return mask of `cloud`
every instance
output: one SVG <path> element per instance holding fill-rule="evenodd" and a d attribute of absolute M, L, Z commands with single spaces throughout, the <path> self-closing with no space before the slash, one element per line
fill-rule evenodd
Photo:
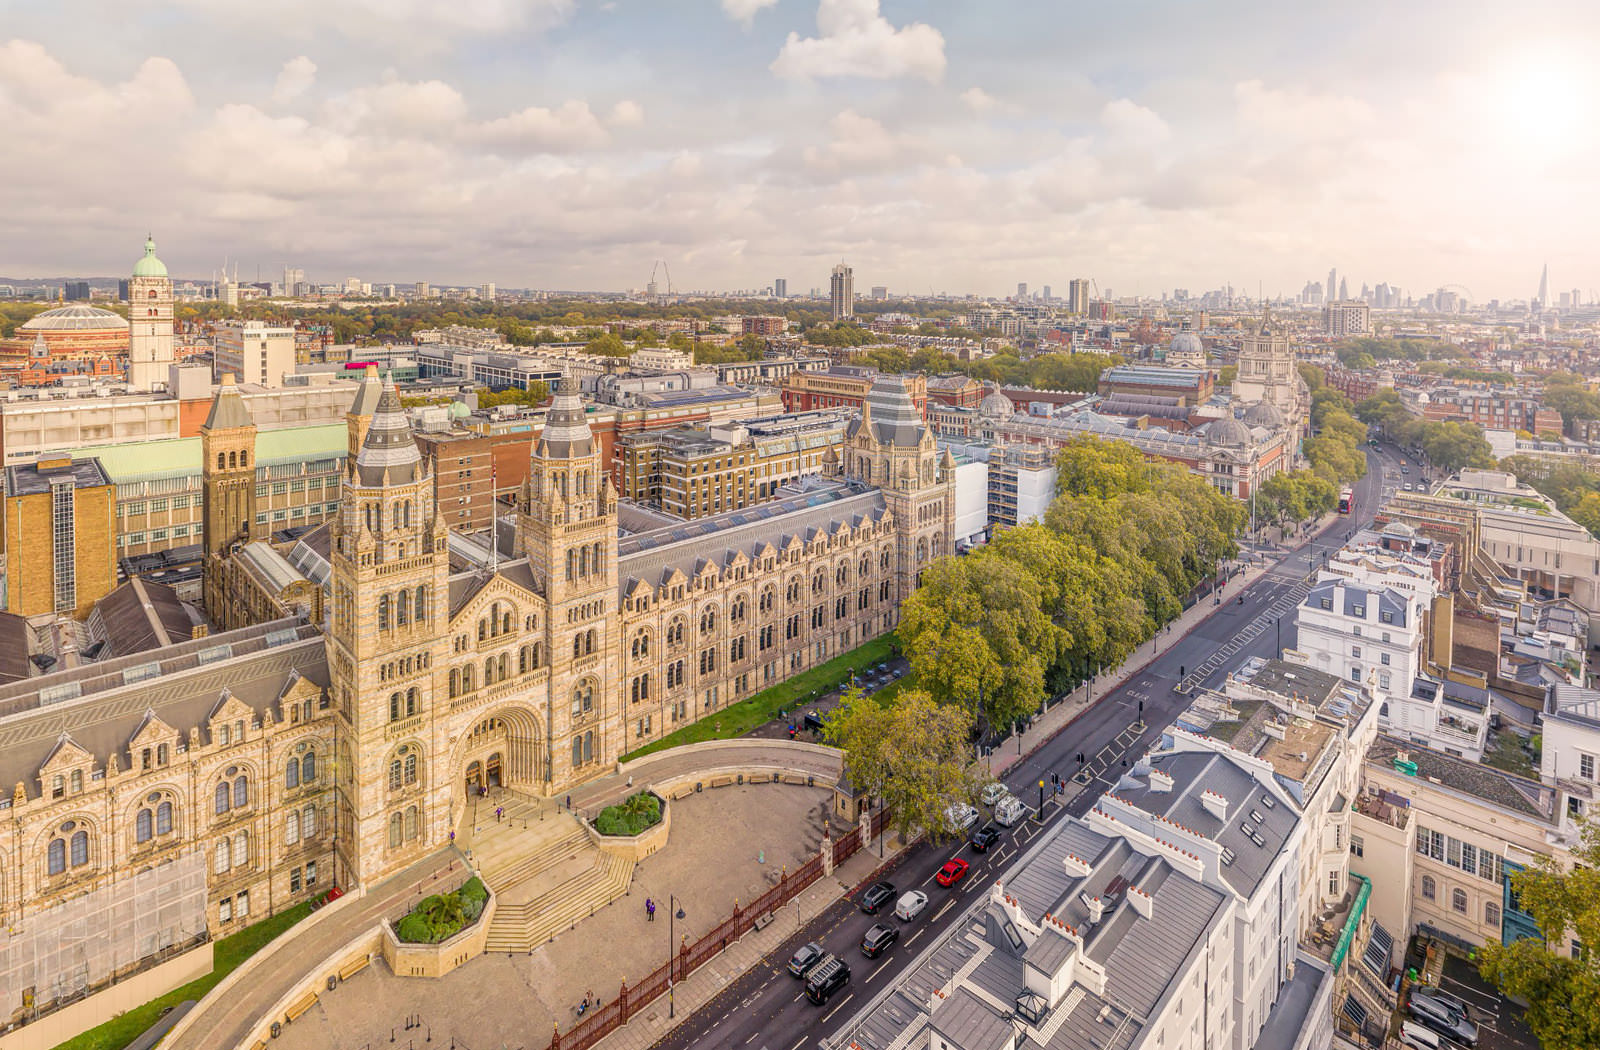
<path fill-rule="evenodd" d="M 792 31 L 771 68 L 778 76 L 788 79 L 812 79 L 836 77 L 859 77 L 873 79 L 920 78 L 934 83 L 942 78 L 946 65 L 944 36 L 936 29 L 924 23 L 912 23 L 896 30 L 880 13 L 878 0 L 820 0 L 817 18 L 819 37 L 803 38 Z"/>
<path fill-rule="evenodd" d="M 310 88 L 314 82 L 317 71 L 315 63 L 306 56 L 302 55 L 286 62 L 279 74 L 271 97 L 275 103 L 283 105 L 297 98 Z"/>
<path fill-rule="evenodd" d="M 753 24 L 753 20 L 758 11 L 776 6 L 777 0 L 721 0 L 722 9 L 727 16 L 748 28 Z"/>
<path fill-rule="evenodd" d="M 607 121 L 614 127 L 633 127 L 642 124 L 644 119 L 644 110 L 640 104 L 633 100 L 625 99 L 616 103 L 612 108 Z"/>
<path fill-rule="evenodd" d="M 981 114 L 990 112 L 998 108 L 1000 102 L 979 86 L 970 87 L 959 96 L 961 100 L 972 112 Z"/>
<path fill-rule="evenodd" d="M 880 174 L 921 162 L 931 157 L 931 150 L 925 143 L 909 135 L 892 133 L 878 120 L 848 109 L 836 115 L 830 123 L 832 140 L 823 147 L 808 147 L 801 153 L 806 167 L 821 173 L 851 176 Z"/>
<path fill-rule="evenodd" d="M 555 109 L 531 106 L 510 115 L 479 124 L 469 133 L 472 139 L 493 149 L 517 152 L 566 152 L 593 149 L 605 145 L 610 136 L 586 103 L 578 100 L 569 100 Z M 642 120 L 642 110 L 633 102 L 619 103 L 622 117 L 631 116 L 634 110 Z M 613 109 L 613 118 L 618 117 L 618 109 Z"/>
<path fill-rule="evenodd" d="M 1100 116 L 1101 123 L 1113 138 L 1142 145 L 1152 145 L 1164 142 L 1171 137 L 1171 129 L 1163 119 L 1154 111 L 1125 98 L 1120 98 L 1105 104 Z"/>
<path fill-rule="evenodd" d="M 372 0 L 275 0 L 271 3 L 217 3 L 213 0 L 171 0 L 172 5 L 186 9 L 189 17 L 216 27 L 257 35 L 312 36 L 329 32 L 363 43 L 378 41 L 387 47 L 412 51 L 438 51 L 457 38 L 496 36 L 519 30 L 542 31 L 564 22 L 574 11 L 575 0 Z"/>
<path fill-rule="evenodd" d="M 413 82 L 390 78 L 379 84 L 357 89 L 330 102 L 325 108 L 331 125 L 345 130 L 366 129 L 397 135 L 443 130 L 460 124 L 467 115 L 466 100 L 456 88 L 440 80 Z"/>

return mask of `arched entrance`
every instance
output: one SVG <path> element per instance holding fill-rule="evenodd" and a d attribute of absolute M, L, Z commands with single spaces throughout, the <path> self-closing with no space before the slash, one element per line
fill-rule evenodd
<path fill-rule="evenodd" d="M 541 796 L 547 792 L 546 773 L 548 765 L 539 718 L 526 708 L 508 707 L 479 715 L 458 739 L 453 765 L 456 770 L 458 790 L 452 793 L 452 823 L 459 824 L 473 799 L 506 790 L 526 795 Z"/>

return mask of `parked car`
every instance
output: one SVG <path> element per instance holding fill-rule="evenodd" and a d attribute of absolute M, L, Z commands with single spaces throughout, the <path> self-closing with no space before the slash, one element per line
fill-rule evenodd
<path fill-rule="evenodd" d="M 807 711 L 803 717 L 802 722 L 803 729 L 819 732 L 823 729 L 823 718 L 817 713 Z"/>
<path fill-rule="evenodd" d="M 998 781 L 991 781 L 981 790 L 980 799 L 983 805 L 992 807 L 1010 794 L 1005 785 Z"/>
<path fill-rule="evenodd" d="M 1410 1021 L 1404 1021 L 1401 1030 L 1401 1045 L 1412 1050 L 1450 1050 L 1451 1045 L 1441 1036 L 1423 1025 Z"/>
<path fill-rule="evenodd" d="M 1466 1002 L 1459 997 L 1436 986 L 1424 985 L 1413 985 L 1413 993 L 1419 992 L 1457 1011 L 1469 1020 L 1473 1019 L 1473 1013 Z"/>
<path fill-rule="evenodd" d="M 885 881 L 881 881 L 872 885 L 863 893 L 859 903 L 861 911 L 867 914 L 876 914 L 882 907 L 895 899 L 896 889 L 892 883 Z"/>
<path fill-rule="evenodd" d="M 962 879 L 968 873 L 969 865 L 966 860 L 959 858 L 952 858 L 943 865 L 935 878 L 936 883 L 942 887 L 949 888 Z"/>
<path fill-rule="evenodd" d="M 860 945 L 862 953 L 868 958 L 876 958 L 898 940 L 898 928 L 892 925 L 880 922 L 873 925 L 864 935 Z"/>
<path fill-rule="evenodd" d="M 969 841 L 975 852 L 984 853 L 1000 838 L 1001 832 L 999 827 L 991 823 L 983 826 L 973 833 Z"/>
<path fill-rule="evenodd" d="M 1024 819 L 1028 811 L 1025 805 L 1019 800 L 1013 796 L 1008 796 L 995 807 L 995 821 L 1004 827 L 1012 827 Z"/>
<path fill-rule="evenodd" d="M 896 918 L 902 921 L 910 921 L 915 918 L 926 908 L 929 899 L 926 893 L 920 890 L 911 890 L 902 895 L 896 904 L 895 913 Z"/>
<path fill-rule="evenodd" d="M 975 826 L 980 814 L 976 807 L 965 803 L 955 803 L 946 808 L 945 814 L 950 830 L 958 834 L 965 833 Z"/>
<path fill-rule="evenodd" d="M 788 970 L 791 975 L 798 978 L 803 978 L 826 957 L 826 952 L 817 942 L 808 942 L 795 952 L 789 963 Z"/>
<path fill-rule="evenodd" d="M 1456 1006 L 1421 989 L 1414 989 L 1408 1002 L 1408 1011 L 1413 1018 L 1435 1031 L 1470 1047 L 1476 1045 L 1478 1037 L 1478 1027 Z"/>
<path fill-rule="evenodd" d="M 848 966 L 836 956 L 830 954 L 808 974 L 805 992 L 809 1000 L 817 1005 L 825 1004 L 837 990 L 848 983 L 851 975 Z"/>

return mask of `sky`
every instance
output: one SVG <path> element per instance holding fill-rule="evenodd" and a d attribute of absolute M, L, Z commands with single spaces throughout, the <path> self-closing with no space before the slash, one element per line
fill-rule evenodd
<path fill-rule="evenodd" d="M 642 288 L 660 259 L 678 290 L 763 288 L 782 276 L 794 294 L 825 286 L 835 261 L 851 263 L 858 291 L 1001 295 L 1087 276 L 1119 296 L 1217 288 L 1292 295 L 1336 266 L 1353 290 L 1385 280 L 1415 295 L 1458 284 L 1476 300 L 1530 298 L 1547 262 L 1553 289 L 1600 289 L 1593 171 L 1600 170 L 1600 72 L 1587 60 L 1600 40 L 1600 3 L 1550 0 L 1286 4 L 1252 0 L 355 0 L 0 0 L 0 123 L 5 139 L 0 215 L 0 275 L 125 275 L 151 232 L 175 276 L 200 278 L 235 262 L 244 281 L 301 266 L 310 278 L 603 290 Z"/>

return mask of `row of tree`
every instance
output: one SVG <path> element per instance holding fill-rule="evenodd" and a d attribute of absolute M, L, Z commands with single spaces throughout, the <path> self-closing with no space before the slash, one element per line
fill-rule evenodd
<path fill-rule="evenodd" d="M 1429 421 L 1415 416 L 1407 409 L 1398 393 L 1391 388 L 1383 388 L 1359 404 L 1355 411 L 1359 419 L 1380 429 L 1387 437 L 1405 447 L 1420 449 L 1430 464 L 1450 474 L 1464 468 L 1491 468 L 1496 465 L 1491 448 L 1477 424 L 1459 420 Z"/>
<path fill-rule="evenodd" d="M 1500 461 L 1501 468 L 1516 475 L 1518 479 L 1554 501 L 1557 508 L 1595 535 L 1600 538 L 1600 476 L 1576 461 L 1553 459 L 1517 454 Z"/>

